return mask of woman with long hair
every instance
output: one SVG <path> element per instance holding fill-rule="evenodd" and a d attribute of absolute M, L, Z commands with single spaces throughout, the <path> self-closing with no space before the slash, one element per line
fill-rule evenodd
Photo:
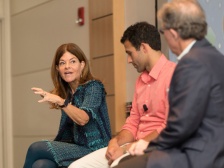
<path fill-rule="evenodd" d="M 60 46 L 57 50 L 51 68 L 51 75 L 54 86 L 53 90 L 49 92 L 44 91 L 42 88 L 32 88 L 34 93 L 41 96 L 43 98 L 37 102 L 39 103 L 46 102 L 50 103 L 50 108 L 55 109 L 61 109 L 61 119 L 58 133 L 54 140 L 44 140 L 36 142 L 30 145 L 26 157 L 24 168 L 50 168 L 67 167 L 72 162 L 96 150 L 108 145 L 108 142 L 111 138 L 111 132 L 106 100 L 106 93 L 103 85 L 101 81 L 93 77 L 90 71 L 89 63 L 84 53 L 76 44 L 68 43 Z"/>

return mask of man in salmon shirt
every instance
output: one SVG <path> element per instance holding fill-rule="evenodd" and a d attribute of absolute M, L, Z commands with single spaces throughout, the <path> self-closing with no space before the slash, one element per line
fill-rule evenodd
<path fill-rule="evenodd" d="M 132 25 L 125 31 L 121 40 L 127 54 L 127 61 L 134 66 L 139 73 L 141 73 L 136 82 L 134 95 L 130 115 L 127 119 L 120 132 L 115 137 L 111 139 L 107 147 L 98 150 L 72 163 L 68 168 L 108 168 L 110 164 L 112 168 L 115 165 L 118 158 L 128 155 L 127 151 L 130 147 L 135 148 L 135 142 L 143 139 L 148 142 L 156 138 L 159 134 L 166 126 L 166 122 L 168 110 L 168 92 L 171 78 L 176 64 L 167 59 L 161 51 L 161 46 L 160 35 L 157 29 L 152 25 L 146 22 L 139 22 L 133 25 Z"/>

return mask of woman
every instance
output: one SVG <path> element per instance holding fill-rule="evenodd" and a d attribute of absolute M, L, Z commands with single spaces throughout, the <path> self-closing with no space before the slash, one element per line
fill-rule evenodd
<path fill-rule="evenodd" d="M 61 109 L 62 114 L 58 134 L 54 140 L 55 141 L 41 141 L 33 143 L 29 148 L 27 154 L 24 166 L 24 168 L 50 168 L 67 167 L 71 162 L 88 154 L 100 148 L 107 146 L 111 137 L 111 133 L 105 95 L 106 93 L 103 84 L 92 76 L 88 62 L 83 52 L 76 44 L 68 43 L 60 46 L 57 50 L 51 68 L 51 74 L 53 82 L 55 88 L 51 92 L 47 92 L 39 88 L 32 88 L 35 94 L 39 95 L 43 98 L 37 102 L 49 102 L 52 108 L 57 109 Z"/>

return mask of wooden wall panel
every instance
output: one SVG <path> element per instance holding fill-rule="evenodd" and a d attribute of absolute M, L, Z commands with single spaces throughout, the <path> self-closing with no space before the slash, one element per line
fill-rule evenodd
<path fill-rule="evenodd" d="M 91 9 L 90 12 L 91 12 L 90 15 L 91 18 L 94 19 L 104 16 L 109 15 L 107 14 L 112 14 L 112 0 L 89 0 L 89 8 Z"/>
<path fill-rule="evenodd" d="M 124 0 L 89 0 L 90 20 L 90 48 L 91 66 L 93 71 L 95 75 L 105 82 L 105 86 L 107 90 L 108 94 L 108 99 L 111 99 L 111 95 L 113 98 L 109 103 L 108 107 L 110 115 L 113 136 L 119 131 L 121 127 L 124 123 L 125 117 L 125 106 L 126 88 L 124 87 L 126 82 L 125 77 L 126 57 L 122 57 L 124 52 L 123 47 L 120 43 L 120 38 L 124 30 Z"/>
<path fill-rule="evenodd" d="M 91 56 L 92 54 L 92 58 L 100 57 L 102 56 L 109 55 L 113 54 L 113 28 L 112 15 L 110 15 L 110 16 L 99 19 L 92 21 L 91 26 L 92 24 L 92 36 L 90 39 L 90 44 L 92 49 L 91 52 L 92 50 Z"/>
<path fill-rule="evenodd" d="M 113 71 L 114 64 L 113 59 L 113 55 L 111 56 L 103 57 L 99 59 L 93 59 L 91 63 L 92 67 L 93 74 L 103 82 L 104 84 L 108 95 L 110 95 L 114 94 L 114 69 Z"/>
<path fill-rule="evenodd" d="M 107 100 L 108 112 L 109 114 L 112 133 L 114 136 L 115 132 L 116 123 L 115 120 L 115 98 L 114 94 L 115 90 L 114 85 L 114 62 L 113 49 L 114 51 L 113 44 L 113 25 L 112 4 L 112 0 L 89 0 L 90 35 L 90 49 L 91 67 L 93 74 L 103 82 L 107 93 Z"/>
<path fill-rule="evenodd" d="M 113 33 L 114 53 L 114 70 L 115 78 L 114 76 L 115 86 L 115 108 L 116 114 L 115 112 L 116 129 L 115 127 L 116 132 L 119 132 L 125 121 L 126 117 L 125 109 L 126 95 L 126 61 L 127 57 L 125 55 L 124 47 L 120 42 L 120 38 L 122 37 L 124 30 L 124 25 L 125 21 L 124 12 L 125 8 L 124 4 L 124 0 L 113 0 Z"/>

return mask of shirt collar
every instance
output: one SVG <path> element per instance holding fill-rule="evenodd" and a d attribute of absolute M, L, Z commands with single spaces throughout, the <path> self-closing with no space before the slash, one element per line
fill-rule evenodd
<path fill-rule="evenodd" d="M 163 67 L 167 62 L 168 61 L 166 57 L 162 54 L 158 61 L 157 62 L 153 67 L 150 72 L 146 71 L 145 71 L 141 74 L 141 78 L 143 82 L 147 83 L 148 82 L 152 79 L 157 80 L 158 77 Z"/>
<path fill-rule="evenodd" d="M 177 58 L 179 60 L 187 54 L 190 50 L 196 41 L 197 40 L 195 40 L 191 42 L 182 52 Z"/>

